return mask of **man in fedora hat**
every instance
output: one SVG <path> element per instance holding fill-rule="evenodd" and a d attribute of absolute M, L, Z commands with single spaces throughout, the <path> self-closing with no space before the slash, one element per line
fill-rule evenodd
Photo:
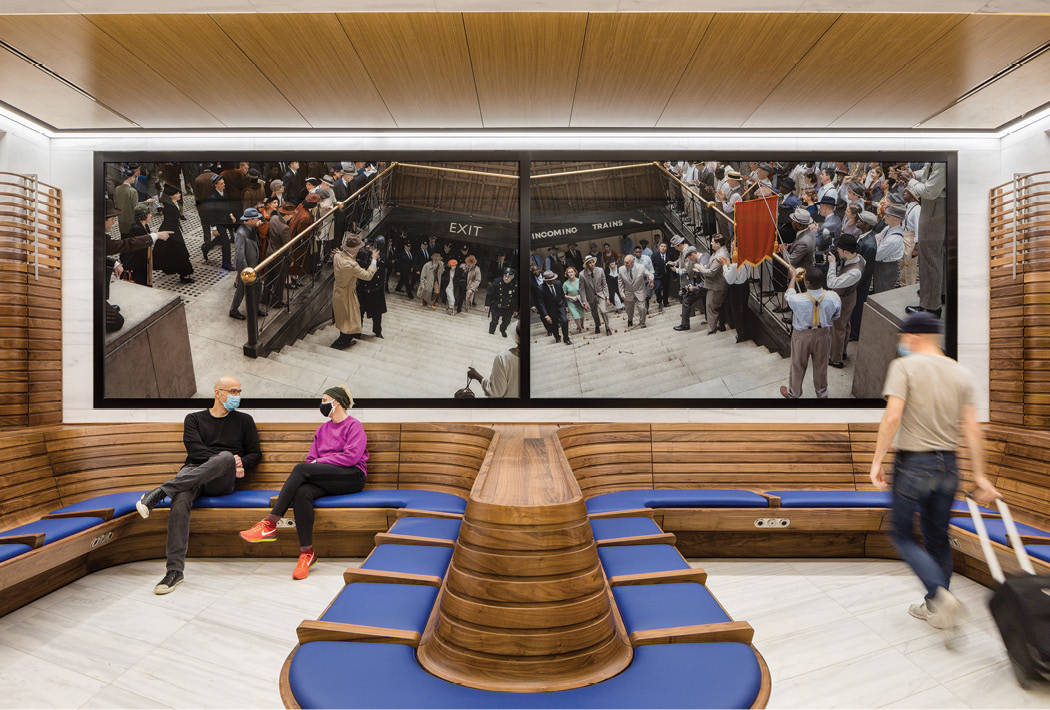
<path fill-rule="evenodd" d="M 624 304 L 628 319 L 628 328 L 632 327 L 636 315 L 641 328 L 645 328 L 647 311 L 646 306 L 647 287 L 651 290 L 654 277 L 653 273 L 637 262 L 633 254 L 627 254 L 624 258 L 624 262 L 618 271 L 618 285 L 620 296 Z"/>
<path fill-rule="evenodd" d="M 262 215 L 256 208 L 249 208 L 244 211 L 234 235 L 234 244 L 235 292 L 229 313 L 229 317 L 243 321 L 246 317 L 239 312 L 239 308 L 244 296 L 244 285 L 241 279 L 241 271 L 246 268 L 257 266 L 260 260 L 258 239 L 256 230 L 262 220 Z M 258 309 L 258 315 L 263 316 L 267 315 L 256 303 L 249 303 L 246 307 Z"/>
<path fill-rule="evenodd" d="M 901 205 L 892 204 L 885 208 L 884 217 L 886 227 L 876 238 L 877 246 L 873 293 L 878 293 L 895 288 L 899 277 L 899 263 L 904 254 L 904 235 L 902 226 L 906 215 L 905 209 Z"/>
<path fill-rule="evenodd" d="M 235 229 L 236 221 L 233 211 L 233 202 L 229 197 L 224 178 L 220 175 L 212 175 L 213 189 L 203 205 L 203 210 L 206 214 L 207 222 L 216 236 L 212 241 L 211 234 L 205 232 L 201 247 L 203 259 L 207 261 L 209 251 L 214 245 L 216 241 L 220 247 L 222 259 L 221 266 L 224 270 L 232 270 L 231 257 L 231 232 Z"/>
<path fill-rule="evenodd" d="M 791 310 L 786 301 L 786 287 L 795 280 L 794 271 L 800 267 L 807 273 L 815 273 L 816 234 L 814 230 L 815 225 L 812 217 L 807 209 L 799 207 L 791 216 L 792 228 L 796 230 L 795 238 L 790 244 L 781 244 L 781 256 L 791 264 L 791 272 L 782 281 L 778 278 L 778 291 L 785 289 L 781 294 L 781 306 L 773 311 L 784 314 Z M 785 322 L 790 319 L 784 318 Z"/>
<path fill-rule="evenodd" d="M 826 276 L 827 287 L 838 295 L 841 301 L 841 309 L 839 317 L 833 322 L 829 366 L 843 369 L 852 315 L 857 302 L 858 287 L 862 279 L 865 267 L 864 259 L 857 252 L 858 248 L 856 236 L 844 233 L 836 241 L 837 251 L 828 255 L 828 272 Z"/>
<path fill-rule="evenodd" d="M 227 197 L 232 205 L 240 205 L 244 190 L 249 187 L 248 174 L 250 167 L 250 163 L 243 161 L 238 163 L 238 167 L 224 170 L 221 174 L 225 182 Z"/>
<path fill-rule="evenodd" d="M 241 196 L 241 200 L 242 210 L 257 206 L 265 200 L 265 189 L 261 181 L 259 170 L 251 168 L 247 171 L 246 178 L 246 185 Z"/>
<path fill-rule="evenodd" d="M 740 200 L 744 192 L 741 174 L 733 168 L 727 168 L 725 174 L 725 185 L 716 191 L 716 199 L 720 204 L 722 214 L 718 214 L 719 233 L 731 238 L 735 233 L 734 223 L 730 221 L 734 215 L 736 202 Z"/>
<path fill-rule="evenodd" d="M 568 345 L 573 344 L 569 338 L 567 304 L 561 282 L 553 271 L 548 270 L 542 273 L 543 285 L 538 288 L 540 297 L 536 305 L 541 317 L 548 325 L 549 331 L 555 338 L 555 342 L 564 342 Z"/>
<path fill-rule="evenodd" d="M 292 203 L 286 202 L 274 211 L 269 220 L 269 225 L 267 251 L 264 258 L 274 254 L 292 239 L 289 221 L 296 208 Z M 279 257 L 275 266 L 270 269 L 264 274 L 265 290 L 264 302 L 269 305 L 278 307 L 284 303 L 284 290 L 288 275 L 288 266 L 292 257 L 286 252 Z"/>
<path fill-rule="evenodd" d="M 581 290 L 586 307 L 590 311 L 595 323 L 595 335 L 600 334 L 602 324 L 604 323 L 606 336 L 612 334 L 609 326 L 607 311 L 611 304 L 606 275 L 603 269 L 597 267 L 597 256 L 588 253 L 583 259 L 583 269 L 580 274 Z"/>

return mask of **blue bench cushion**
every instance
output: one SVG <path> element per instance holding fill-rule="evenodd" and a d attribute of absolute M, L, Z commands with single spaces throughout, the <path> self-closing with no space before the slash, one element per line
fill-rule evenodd
<path fill-rule="evenodd" d="M 746 644 L 726 643 L 647 645 L 635 649 L 631 665 L 617 676 L 586 687 L 557 692 L 517 693 L 481 690 L 451 683 L 426 673 L 417 662 L 415 649 L 407 645 L 348 642 L 310 642 L 299 647 L 291 661 L 287 678 L 298 705 L 305 709 L 350 707 L 415 708 L 645 708 L 750 708 L 758 696 L 761 683 L 761 670 L 754 650 Z"/>
<path fill-rule="evenodd" d="M 662 534 L 662 530 L 651 518 L 645 517 L 595 519 L 590 522 L 595 540 L 604 540 Z"/>
<path fill-rule="evenodd" d="M 461 523 L 459 519 L 415 517 L 404 517 L 396 521 L 394 525 L 390 528 L 389 533 L 394 534 L 451 541 L 457 540 Z"/>
<path fill-rule="evenodd" d="M 422 633 L 430 615 L 439 590 L 432 586 L 403 584 L 367 583 L 355 582 L 345 586 L 320 619 L 326 621 L 399 629 Z"/>
<path fill-rule="evenodd" d="M 1027 545 L 1025 548 L 1028 552 L 1030 556 L 1043 561 L 1050 562 L 1050 545 Z"/>
<path fill-rule="evenodd" d="M 115 517 L 119 517 L 136 511 L 135 505 L 144 493 L 140 491 L 127 491 L 101 495 L 54 510 L 53 513 L 70 513 L 113 508 Z"/>
<path fill-rule="evenodd" d="M 360 567 L 367 569 L 435 576 L 443 579 L 453 555 L 453 548 L 448 547 L 417 545 L 388 544 L 376 547 Z"/>
<path fill-rule="evenodd" d="M 655 545 L 629 545 L 598 547 L 598 554 L 607 577 L 690 569 L 689 565 L 673 545 L 665 544 Z"/>
<path fill-rule="evenodd" d="M 316 508 L 401 508 L 460 514 L 465 512 L 466 500 L 452 494 L 421 490 L 376 490 L 364 490 L 355 494 L 321 497 L 316 499 L 314 504 Z"/>
<path fill-rule="evenodd" d="M 670 628 L 680 626 L 727 622 L 731 620 L 706 587 L 696 583 L 636 585 L 612 588 L 613 594 L 628 633 L 645 630 Z"/>
<path fill-rule="evenodd" d="M 194 507 L 201 508 L 256 508 L 271 509 L 270 499 L 278 495 L 279 491 L 275 490 L 238 490 L 228 495 L 222 496 L 202 496 L 195 501 Z"/>
<path fill-rule="evenodd" d="M 45 534 L 44 545 L 49 544 L 96 526 L 105 522 L 99 517 L 77 517 L 75 518 L 62 518 L 41 520 L 30 523 L 8 530 L 0 532 L 0 536 L 28 535 L 41 533 Z"/>
<path fill-rule="evenodd" d="M 748 491 L 719 489 L 641 489 L 643 490 L 619 491 L 595 496 L 586 502 L 588 513 L 592 514 L 648 508 L 703 508 L 768 507 L 768 500 L 759 494 Z"/>
<path fill-rule="evenodd" d="M 1001 519 L 983 519 L 986 529 L 991 540 L 1009 546 L 1009 542 L 1005 530 L 1005 525 Z M 1016 523 L 1019 535 L 1050 537 L 1050 533 L 1028 525 Z M 970 532 L 976 534 L 973 518 L 952 518 L 951 525 Z"/>
<path fill-rule="evenodd" d="M 32 550 L 30 546 L 22 544 L 0 544 L 0 562 L 16 557 Z"/>
<path fill-rule="evenodd" d="M 891 493 L 887 491 L 827 490 L 785 490 L 781 491 L 766 491 L 770 494 L 781 497 L 781 507 L 788 508 L 860 508 L 889 507 L 891 502 Z"/>

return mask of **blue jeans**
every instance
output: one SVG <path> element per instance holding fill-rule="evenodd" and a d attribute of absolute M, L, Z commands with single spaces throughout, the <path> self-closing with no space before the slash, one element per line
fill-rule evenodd
<path fill-rule="evenodd" d="M 959 480 L 955 453 L 948 451 L 930 451 L 926 452 L 897 452 L 894 463 L 891 522 L 891 539 L 898 552 L 927 588 L 926 600 L 932 599 L 939 588 L 948 589 L 953 567 L 948 531 L 951 509 Z M 915 511 L 919 513 L 923 545 L 916 541 L 913 535 Z"/>

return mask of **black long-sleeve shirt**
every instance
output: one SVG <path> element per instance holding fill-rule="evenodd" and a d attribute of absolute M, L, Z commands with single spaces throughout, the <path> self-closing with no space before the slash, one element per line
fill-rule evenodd
<path fill-rule="evenodd" d="M 258 434 L 254 420 L 250 415 L 235 410 L 222 417 L 214 417 L 208 409 L 186 415 L 184 422 L 184 444 L 187 451 L 186 465 L 200 465 L 223 450 L 240 456 L 245 470 L 253 469 L 261 460 L 261 450 Z"/>

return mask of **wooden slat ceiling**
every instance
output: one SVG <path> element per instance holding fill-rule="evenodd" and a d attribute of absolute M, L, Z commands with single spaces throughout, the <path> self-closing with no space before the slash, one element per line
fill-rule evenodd
<path fill-rule="evenodd" d="M 0 41 L 29 58 L 29 62 L 0 46 L 0 100 L 59 129 L 141 128 L 505 128 L 509 127 L 814 128 L 995 128 L 1050 101 L 1045 53 L 956 102 L 1050 40 L 1050 15 L 761 13 L 509 13 L 412 12 L 406 13 L 0 15 Z"/>

